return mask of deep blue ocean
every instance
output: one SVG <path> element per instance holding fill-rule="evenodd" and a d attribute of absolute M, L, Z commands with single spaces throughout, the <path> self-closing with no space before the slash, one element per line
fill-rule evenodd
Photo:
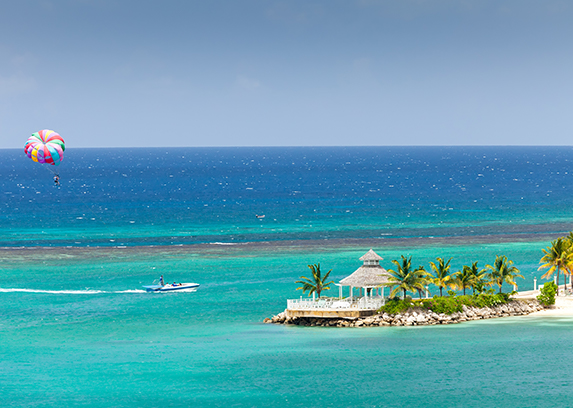
<path fill-rule="evenodd" d="M 319 262 L 337 282 L 361 266 L 358 258 L 372 248 L 385 259 L 380 263 L 386 268 L 401 255 L 412 255 L 414 264 L 426 265 L 437 257 L 451 258 L 454 270 L 477 260 L 482 267 L 502 254 L 513 260 L 526 279 L 518 281 L 520 290 L 532 289 L 543 247 L 573 229 L 573 147 L 397 147 L 76 149 L 68 147 L 59 171 L 61 186 L 55 187 L 49 167 L 30 161 L 22 150 L 0 150 L 0 406 L 39 407 L 288 406 L 357 406 L 568 407 L 573 384 L 571 318 L 516 317 L 441 327 L 313 328 L 264 325 L 261 320 L 285 309 L 287 299 L 301 296 L 294 281 L 309 271 L 306 265 Z M 163 274 L 169 280 L 201 283 L 196 292 L 151 295 L 140 290 Z"/>

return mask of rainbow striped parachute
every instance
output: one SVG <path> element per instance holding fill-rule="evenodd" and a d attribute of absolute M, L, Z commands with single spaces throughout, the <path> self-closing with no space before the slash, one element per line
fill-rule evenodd
<path fill-rule="evenodd" d="M 65 143 L 62 137 L 57 133 L 51 130 L 44 129 L 31 135 L 28 139 L 24 147 L 25 152 L 29 158 L 36 162 L 43 163 L 48 163 L 52 165 L 58 166 L 63 159 L 63 153 L 65 149 Z"/>

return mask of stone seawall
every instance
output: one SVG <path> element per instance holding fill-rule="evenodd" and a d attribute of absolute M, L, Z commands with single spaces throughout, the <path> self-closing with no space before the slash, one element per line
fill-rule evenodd
<path fill-rule="evenodd" d="M 506 304 L 488 308 L 478 308 L 463 306 L 463 311 L 449 315 L 436 313 L 422 308 L 414 308 L 400 314 L 390 315 L 385 313 L 359 318 L 339 318 L 307 317 L 289 317 L 286 310 L 271 318 L 265 318 L 264 323 L 287 324 L 305 326 L 344 327 L 400 326 L 414 326 L 461 323 L 467 321 L 502 317 L 526 315 L 544 309 L 537 300 L 513 300 Z"/>

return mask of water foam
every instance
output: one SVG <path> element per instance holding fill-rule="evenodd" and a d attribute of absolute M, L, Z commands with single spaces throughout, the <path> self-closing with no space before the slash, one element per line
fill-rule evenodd
<path fill-rule="evenodd" d="M 83 290 L 44 290 L 40 289 L 18 288 L 0 288 L 0 293 L 13 293 L 17 292 L 28 293 L 34 293 L 57 294 L 63 294 L 86 295 L 112 293 L 146 293 L 145 290 L 134 289 L 132 290 L 114 291 L 90 290 L 89 289 Z"/>

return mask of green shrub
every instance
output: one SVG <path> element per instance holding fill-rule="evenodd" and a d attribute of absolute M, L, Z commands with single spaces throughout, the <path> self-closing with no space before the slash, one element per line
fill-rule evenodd
<path fill-rule="evenodd" d="M 501 304 L 509 303 L 510 295 L 505 293 L 497 294 L 486 294 L 482 293 L 480 294 L 471 296 L 469 295 L 442 297 L 435 297 L 432 299 L 425 299 L 421 301 L 417 301 L 413 304 L 417 306 L 416 302 L 420 302 L 419 305 L 424 308 L 428 310 L 431 310 L 436 313 L 452 314 L 453 313 L 462 311 L 462 306 L 482 308 L 487 307 L 492 307 Z"/>
<path fill-rule="evenodd" d="M 506 293 L 499 293 L 495 294 L 487 293 L 482 293 L 473 297 L 474 304 L 470 306 L 481 308 L 488 307 L 493 307 L 502 304 L 509 303 L 510 295 Z"/>
<path fill-rule="evenodd" d="M 393 298 L 386 302 L 384 306 L 381 307 L 379 311 L 384 313 L 391 314 L 397 314 L 402 313 L 414 305 L 413 304 L 411 298 L 407 298 L 403 300 L 398 298 Z"/>
<path fill-rule="evenodd" d="M 536 299 L 544 306 L 549 306 L 555 304 L 555 295 L 557 291 L 557 285 L 553 282 L 546 282 L 540 290 L 540 295 Z"/>
<path fill-rule="evenodd" d="M 475 295 L 449 296 L 441 297 L 437 296 L 430 299 L 412 300 L 409 296 L 404 300 L 398 298 L 394 298 L 387 301 L 385 305 L 380 308 L 379 312 L 390 314 L 397 314 L 402 313 L 413 307 L 420 307 L 434 312 L 439 314 L 443 313 L 449 315 L 456 312 L 461 312 L 463 306 L 480 308 L 493 307 L 510 302 L 510 294 L 506 293 L 481 293 Z"/>
<path fill-rule="evenodd" d="M 474 301 L 473 296 L 469 295 L 460 295 L 462 296 L 458 296 L 458 298 L 462 305 L 469 306 L 474 306 Z"/>
<path fill-rule="evenodd" d="M 454 296 L 448 297 L 435 297 L 431 299 L 425 299 L 422 301 L 423 307 L 434 312 L 439 314 L 443 313 L 446 314 L 450 314 L 462 311 L 462 303 L 458 297 Z"/>

